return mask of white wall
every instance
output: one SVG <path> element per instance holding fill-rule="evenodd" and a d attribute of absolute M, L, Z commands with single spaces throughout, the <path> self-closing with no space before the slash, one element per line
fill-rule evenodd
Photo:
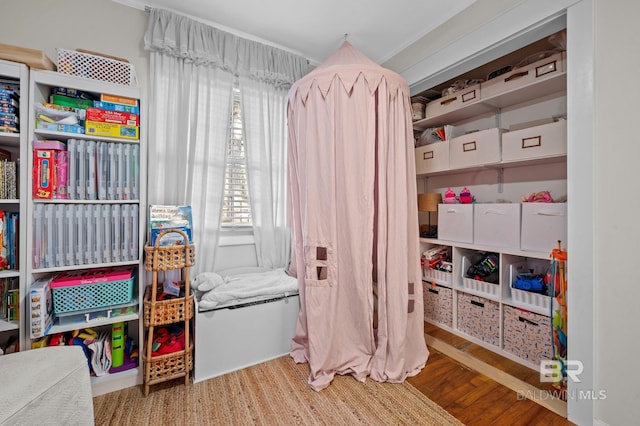
<path fill-rule="evenodd" d="M 146 27 L 147 13 L 106 0 L 23 0 L 19 1 L 3 1 L 1 6 L 2 14 L 2 25 L 0 25 L 0 43 L 41 50 L 55 63 L 57 59 L 56 48 L 73 49 L 81 48 L 126 59 L 134 65 L 139 84 L 143 90 L 143 94 L 147 94 L 148 70 L 148 55 L 144 50 L 143 37 Z M 150 146 L 154 141 L 149 141 Z"/>
<path fill-rule="evenodd" d="M 637 195 L 640 181 L 640 139 L 637 126 L 640 118 L 640 86 L 637 81 L 640 64 L 640 34 L 637 21 L 640 14 L 640 3 L 635 0 L 594 0 L 595 34 L 595 156 L 595 206 L 596 230 L 595 234 L 596 282 L 595 303 L 597 386 L 607 391 L 607 399 L 596 404 L 596 417 L 610 425 L 623 425 L 638 424 L 640 417 L 640 373 L 638 367 L 640 348 L 640 333 L 638 329 L 640 309 L 640 279 L 634 268 L 639 257 L 640 225 L 638 218 L 640 199 Z"/>

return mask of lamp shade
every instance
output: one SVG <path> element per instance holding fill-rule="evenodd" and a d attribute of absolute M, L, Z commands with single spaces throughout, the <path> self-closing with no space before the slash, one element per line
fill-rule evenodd
<path fill-rule="evenodd" d="M 423 193 L 418 195 L 418 211 L 434 212 L 438 211 L 438 204 L 442 203 L 442 197 L 440 193 Z"/>

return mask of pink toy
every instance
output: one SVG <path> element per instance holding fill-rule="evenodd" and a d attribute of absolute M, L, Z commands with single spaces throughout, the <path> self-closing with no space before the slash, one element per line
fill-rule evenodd
<path fill-rule="evenodd" d="M 549 191 L 541 191 L 539 192 L 530 194 L 526 199 L 523 195 L 522 199 L 522 202 L 541 202 L 552 203 L 553 201 Z"/>
<path fill-rule="evenodd" d="M 454 191 L 450 188 L 448 188 L 445 192 L 445 194 L 443 198 L 443 202 L 446 204 L 455 204 L 457 203 L 457 199 Z"/>
<path fill-rule="evenodd" d="M 468 188 L 465 187 L 460 193 L 459 198 L 459 202 L 462 204 L 470 204 L 474 201 L 474 197 L 471 194 Z"/>

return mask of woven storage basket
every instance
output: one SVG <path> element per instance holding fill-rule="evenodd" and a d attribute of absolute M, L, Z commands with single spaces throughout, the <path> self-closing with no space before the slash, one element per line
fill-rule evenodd
<path fill-rule="evenodd" d="M 192 294 L 188 297 L 183 297 L 175 299 L 171 299 L 155 302 L 151 300 L 151 287 L 146 288 L 144 300 L 144 324 L 147 328 L 152 325 L 156 326 L 175 323 L 191 319 L 193 316 L 193 301 L 194 295 Z"/>
<path fill-rule="evenodd" d="M 143 356 L 143 361 L 149 365 L 149 372 L 147 384 L 152 384 L 155 382 L 161 382 L 173 378 L 182 377 L 189 374 L 193 367 L 193 343 L 189 347 L 184 350 L 160 356 Z"/>
<path fill-rule="evenodd" d="M 195 247 L 189 243 L 188 237 L 183 231 L 175 229 L 166 229 L 159 234 L 157 238 L 154 246 L 145 245 L 145 270 L 150 271 L 159 271 L 164 270 L 179 269 L 195 265 Z M 183 238 L 186 243 L 185 245 L 160 246 L 159 243 L 163 236 L 172 232 L 179 233 Z"/>

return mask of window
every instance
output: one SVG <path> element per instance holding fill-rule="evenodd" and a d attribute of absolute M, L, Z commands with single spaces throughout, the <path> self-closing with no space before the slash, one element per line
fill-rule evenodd
<path fill-rule="evenodd" d="M 247 170 L 246 152 L 244 143 L 242 125 L 242 114 L 239 89 L 234 88 L 232 110 L 230 116 L 230 136 L 226 156 L 224 184 L 223 205 L 221 220 L 221 226 L 225 228 L 232 228 L 239 227 L 244 228 L 251 227 L 252 223 Z"/>

